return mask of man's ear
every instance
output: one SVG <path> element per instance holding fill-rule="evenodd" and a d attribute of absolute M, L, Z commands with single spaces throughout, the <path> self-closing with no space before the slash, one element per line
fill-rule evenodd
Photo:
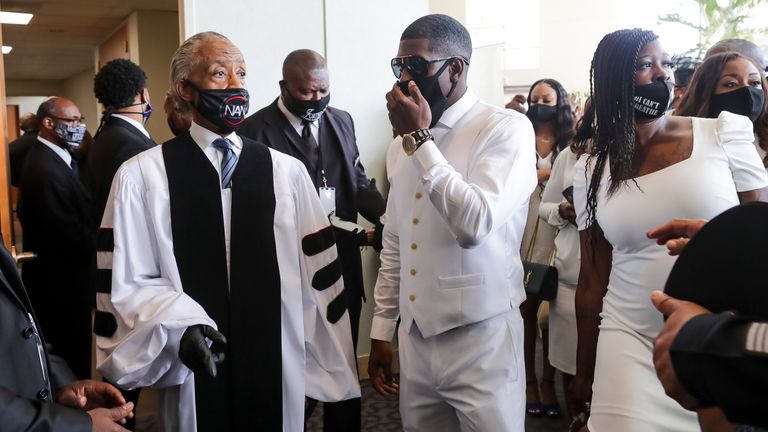
<path fill-rule="evenodd" d="M 149 92 L 147 88 L 146 87 L 141 91 L 140 95 L 140 99 L 141 103 L 149 103 L 150 101 L 149 96 Z"/>
<path fill-rule="evenodd" d="M 191 86 L 187 85 L 185 81 L 178 81 L 174 84 L 177 94 L 179 94 L 183 100 L 191 104 L 194 102 L 194 95 L 195 97 L 194 91 Z"/>
<path fill-rule="evenodd" d="M 458 81 L 465 75 L 465 70 L 466 64 L 460 57 L 456 57 L 451 60 L 451 65 L 450 63 L 449 70 L 450 78 L 451 82 Z"/>
<path fill-rule="evenodd" d="M 45 129 L 52 130 L 55 126 L 53 121 L 54 120 L 49 117 L 44 117 L 40 123 L 40 127 Z"/>

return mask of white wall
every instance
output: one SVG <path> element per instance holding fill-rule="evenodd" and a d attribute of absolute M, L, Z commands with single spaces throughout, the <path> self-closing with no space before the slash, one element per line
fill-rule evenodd
<path fill-rule="evenodd" d="M 589 89 L 589 70 L 592 57 L 598 43 L 603 36 L 617 28 L 618 2 L 602 0 L 584 0 L 576 2 L 568 0 L 541 0 L 540 57 L 540 68 L 532 70 L 511 70 L 505 72 L 505 85 L 519 85 L 526 86 L 541 78 L 552 78 L 558 80 L 569 91 L 585 91 Z"/>
<path fill-rule="evenodd" d="M 82 72 L 64 81 L 64 89 L 61 95 L 73 101 L 78 107 L 82 115 L 86 117 L 86 123 L 88 131 L 93 135 L 98 127 L 101 115 L 93 90 L 93 79 L 95 75 L 94 71 L 89 68 Z"/>
<path fill-rule="evenodd" d="M 6 103 L 9 105 L 19 105 L 19 115 L 20 117 L 28 113 L 36 113 L 38 108 L 40 104 L 46 100 L 49 96 L 11 96 L 6 98 Z"/>
<path fill-rule="evenodd" d="M 288 8 L 284 2 L 256 2 L 245 0 L 181 0 L 180 9 L 182 34 L 187 37 L 201 31 L 212 30 L 225 34 L 243 51 L 248 68 L 248 88 L 251 95 L 251 113 L 272 102 L 279 94 L 278 82 L 281 78 L 281 68 L 284 57 L 294 49 L 309 48 L 326 55 L 329 65 L 332 105 L 350 112 L 355 122 L 357 139 L 362 161 L 369 176 L 377 179 L 382 190 L 385 182 L 384 156 L 392 137 L 384 97 L 395 81 L 388 63 L 397 52 L 400 35 L 407 25 L 429 11 L 429 0 L 393 0 L 385 2 L 374 2 L 354 0 L 294 0 Z M 370 350 L 369 333 L 373 298 L 372 291 L 378 267 L 378 256 L 369 248 L 363 251 L 365 288 L 368 301 L 364 306 L 361 321 L 358 355 L 367 355 Z M 232 7 L 221 7 L 225 3 Z"/>
<path fill-rule="evenodd" d="M 272 1 L 232 0 L 182 0 L 179 13 L 182 20 L 181 29 L 184 39 L 202 31 L 215 31 L 221 33 L 233 41 L 243 52 L 248 70 L 247 83 L 250 96 L 250 114 L 275 100 L 279 92 L 278 82 L 281 78 L 282 63 L 286 55 L 295 49 L 308 48 L 324 54 L 323 1 L 314 0 Z"/>

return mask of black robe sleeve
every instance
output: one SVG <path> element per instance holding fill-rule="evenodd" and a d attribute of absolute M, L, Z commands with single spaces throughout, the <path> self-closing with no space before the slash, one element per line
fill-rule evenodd
<path fill-rule="evenodd" d="M 670 353 L 674 369 L 684 387 L 705 406 L 718 406 L 723 410 L 730 421 L 755 426 L 768 427 L 768 412 L 765 408 L 768 398 L 768 331 L 760 331 L 756 326 L 768 326 L 768 324 L 754 322 L 747 318 L 736 316 L 730 313 L 697 315 L 682 327 L 670 349 Z"/>

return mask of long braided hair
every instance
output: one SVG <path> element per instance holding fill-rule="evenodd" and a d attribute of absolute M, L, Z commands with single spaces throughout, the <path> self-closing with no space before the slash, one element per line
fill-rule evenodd
<path fill-rule="evenodd" d="M 545 78 L 534 82 L 530 88 L 527 100 L 530 101 L 534 88 L 540 84 L 546 84 L 554 90 L 557 96 L 556 105 L 555 104 L 556 111 L 555 142 L 552 148 L 552 156 L 551 161 L 554 162 L 559 152 L 569 145 L 574 134 L 574 123 L 572 110 L 568 94 L 562 85 L 557 80 Z M 537 129 L 537 122 L 533 122 L 534 129 Z"/>
<path fill-rule="evenodd" d="M 606 35 L 599 43 L 592 60 L 590 72 L 590 103 L 577 130 L 574 140 L 573 148 L 576 153 L 588 153 L 587 166 L 591 163 L 592 157 L 596 159 L 587 192 L 587 225 L 591 226 L 595 222 L 599 188 L 606 162 L 610 157 L 608 195 L 612 195 L 628 179 L 632 177 L 637 150 L 633 108 L 635 63 L 639 52 L 648 43 L 658 38 L 653 32 L 640 29 L 624 29 Z"/>

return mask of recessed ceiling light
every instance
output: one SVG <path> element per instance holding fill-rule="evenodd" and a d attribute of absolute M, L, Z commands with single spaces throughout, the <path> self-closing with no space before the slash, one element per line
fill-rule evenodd
<path fill-rule="evenodd" d="M 5 24 L 12 24 L 27 25 L 34 15 L 29 13 L 8 12 L 0 11 L 0 23 Z"/>
<path fill-rule="evenodd" d="M 2 45 L 2 53 L 4 54 L 8 54 L 12 51 L 13 47 L 9 46 Z"/>

